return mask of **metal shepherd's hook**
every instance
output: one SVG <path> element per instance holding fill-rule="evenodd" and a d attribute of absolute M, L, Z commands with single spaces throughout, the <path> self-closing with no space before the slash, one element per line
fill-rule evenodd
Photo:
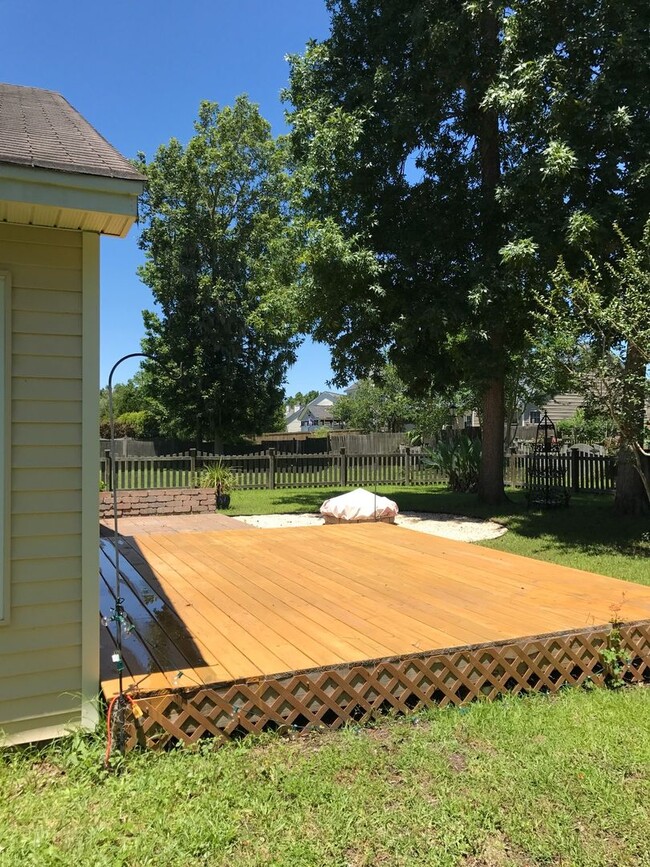
<path fill-rule="evenodd" d="M 113 365 L 108 378 L 108 394 L 110 433 L 111 479 L 114 522 L 115 576 L 115 605 L 111 619 L 116 623 L 116 651 L 112 657 L 118 673 L 117 717 L 115 721 L 116 739 L 116 746 L 122 754 L 125 750 L 124 718 L 126 700 L 123 688 L 123 673 L 124 667 L 122 650 L 123 642 L 123 635 L 126 624 L 126 620 L 123 605 L 124 600 L 121 594 L 120 552 L 119 543 L 118 520 L 117 482 L 115 445 L 115 430 L 113 404 L 113 376 L 118 366 L 128 359 L 139 357 L 146 358 L 157 363 L 162 364 L 155 356 L 145 353 L 140 352 L 128 354 L 122 357 Z"/>

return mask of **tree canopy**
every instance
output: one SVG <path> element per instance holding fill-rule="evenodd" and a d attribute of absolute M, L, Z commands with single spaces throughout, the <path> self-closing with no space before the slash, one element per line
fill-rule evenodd
<path fill-rule="evenodd" d="M 313 389 L 303 393 L 299 391 L 292 396 L 285 397 L 285 407 L 289 408 L 291 407 L 298 406 L 303 407 L 313 400 L 319 395 L 319 390 Z"/>
<path fill-rule="evenodd" d="M 400 378 L 394 365 L 389 363 L 374 372 L 373 376 L 359 380 L 336 404 L 337 415 L 348 427 L 368 431 L 402 432 L 409 424 L 418 436 L 430 439 L 438 437 L 443 427 L 450 424 L 460 414 L 473 409 L 474 397 L 468 390 L 451 393 L 413 396 L 405 382 Z"/>
<path fill-rule="evenodd" d="M 339 382 L 365 375 L 385 352 L 414 391 L 469 385 L 480 396 L 484 443 L 479 492 L 487 501 L 497 501 L 503 494 L 502 459 L 506 380 L 530 346 L 537 292 L 550 284 L 549 274 L 563 253 L 568 267 L 580 267 L 585 246 L 615 256 L 619 246 L 611 224 L 616 218 L 633 237 L 638 237 L 648 190 L 648 7 L 645 3 L 582 0 L 499 3 L 489 0 L 457 3 L 441 0 L 328 0 L 332 35 L 322 43 L 311 42 L 303 56 L 293 57 L 289 90 L 292 152 L 297 166 L 309 278 L 305 284 L 313 334 L 333 348 L 333 366 Z"/>
<path fill-rule="evenodd" d="M 125 383 L 116 383 L 113 387 L 113 410 L 116 436 L 128 436 L 138 438 L 147 438 L 159 436 L 162 410 L 147 394 L 143 384 L 143 376 L 141 370 Z M 103 387 L 100 391 L 100 436 L 107 438 L 110 436 L 110 421 L 108 387 Z"/>
<path fill-rule="evenodd" d="M 336 406 L 337 416 L 350 428 L 369 431 L 401 432 L 406 424 L 414 424 L 416 412 L 415 401 L 408 395 L 406 386 L 399 378 L 393 365 L 386 365 L 375 379 L 368 378 L 358 381 L 348 393 L 339 399 Z"/>
<path fill-rule="evenodd" d="M 545 351 L 561 361 L 587 397 L 590 408 L 598 407 L 606 413 L 620 437 L 619 476 L 617 483 L 616 503 L 618 510 L 625 513 L 649 511 L 650 507 L 650 478 L 644 466 L 644 432 L 646 407 L 650 401 L 650 316 L 648 310 L 650 295 L 650 219 L 638 244 L 632 244 L 619 228 L 618 233 L 623 254 L 616 260 L 600 265 L 594 257 L 589 257 L 588 264 L 579 275 L 571 275 L 562 261 L 554 273 L 553 292 L 546 297 L 540 318 L 553 334 L 553 339 L 546 344 Z M 628 476 L 625 484 L 619 484 L 621 475 Z"/>
<path fill-rule="evenodd" d="M 152 291 L 158 310 L 143 312 L 146 331 L 142 350 L 155 356 L 160 363 L 144 362 L 145 391 L 164 408 L 163 426 L 168 434 L 221 441 L 226 436 L 258 433 L 274 424 L 283 404 L 283 382 L 288 364 L 295 360 L 295 329 L 292 318 L 297 262 L 295 245 L 291 240 L 286 202 L 287 182 L 283 144 L 272 137 L 269 124 L 244 95 L 231 107 L 220 108 L 213 102 L 201 102 L 194 135 L 185 147 L 176 138 L 161 146 L 150 163 L 140 158 L 148 181 L 140 212 L 144 226 L 139 243 L 147 259 L 138 274 Z"/>

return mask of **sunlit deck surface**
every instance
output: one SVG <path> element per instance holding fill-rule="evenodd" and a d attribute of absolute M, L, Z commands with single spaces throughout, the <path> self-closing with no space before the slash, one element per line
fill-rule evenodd
<path fill-rule="evenodd" d="M 533 653 L 531 641 L 551 647 L 549 663 L 559 678 L 536 663 L 522 678 L 519 688 L 537 688 L 541 677 L 547 686 L 600 676 L 600 652 L 612 617 L 637 626 L 633 655 L 637 662 L 636 680 L 650 674 L 650 635 L 646 621 L 650 622 L 650 588 L 385 524 L 359 524 L 267 530 L 253 529 L 210 532 L 144 534 L 121 538 L 122 594 L 127 615 L 135 628 L 124 642 L 125 688 L 157 717 L 156 730 L 166 727 L 163 709 L 170 701 L 145 700 L 174 694 L 181 697 L 172 715 L 176 721 L 188 702 L 196 712 L 173 729 L 174 738 L 193 739 L 199 716 L 205 733 L 242 728 L 242 704 L 252 709 L 252 731 L 260 727 L 260 706 L 265 702 L 276 725 L 284 719 L 308 725 L 318 718 L 326 724 L 334 718 L 317 713 L 303 691 L 318 681 L 326 705 L 336 691 L 338 705 L 365 708 L 376 699 L 367 695 L 359 705 L 353 682 L 348 690 L 339 686 L 352 670 L 378 671 L 410 672 L 417 682 L 410 698 L 396 705 L 410 707 L 429 699 L 443 702 L 482 696 L 490 697 L 515 685 L 520 656 Z M 110 623 L 102 632 L 102 689 L 107 699 L 116 694 L 117 682 L 113 662 L 115 625 L 109 621 L 114 604 L 115 556 L 112 538 L 101 539 L 101 613 Z M 448 676 L 433 665 L 433 659 L 449 660 L 458 688 L 454 693 Z M 298 696 L 293 711 L 280 700 L 278 689 Z M 397 690 L 376 678 L 387 702 Z M 333 672 L 339 687 L 328 691 L 323 676 Z M 239 684 L 256 684 L 256 699 L 250 689 L 237 689 Z M 235 693 L 240 707 L 227 718 Z M 477 651 L 491 647 L 493 663 Z M 561 636 L 558 647 L 540 638 Z M 217 703 L 212 711 L 204 699 L 207 694 Z M 418 659 L 416 676 L 407 662 Z M 500 648 L 516 650 L 509 658 Z"/>

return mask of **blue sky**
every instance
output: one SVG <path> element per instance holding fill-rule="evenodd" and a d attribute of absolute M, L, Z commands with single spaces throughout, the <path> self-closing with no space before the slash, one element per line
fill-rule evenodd
<path fill-rule="evenodd" d="M 247 93 L 259 106 L 277 134 L 286 130 L 279 94 L 289 75 L 285 55 L 302 51 L 309 38 L 325 38 L 329 21 L 323 0 L 188 0 L 182 3 L 165 0 L 120 1 L 101 4 L 62 0 L 0 0 L 0 15 L 4 37 L 0 60 L 0 81 L 46 88 L 61 92 L 114 146 L 129 158 L 141 150 L 150 158 L 160 144 L 174 136 L 185 142 L 193 133 L 192 125 L 202 98 L 229 105 L 239 93 Z M 135 276 L 143 257 L 137 246 L 137 231 L 133 230 L 127 239 L 102 238 L 101 288 L 101 383 L 105 384 L 111 365 L 122 355 L 139 350 L 143 331 L 141 311 L 153 305 L 150 292 Z M 288 373 L 287 394 L 323 387 L 331 375 L 328 349 L 308 342 L 302 347 L 297 364 Z M 138 364 L 126 362 L 117 378 L 122 381 L 133 373 Z"/>

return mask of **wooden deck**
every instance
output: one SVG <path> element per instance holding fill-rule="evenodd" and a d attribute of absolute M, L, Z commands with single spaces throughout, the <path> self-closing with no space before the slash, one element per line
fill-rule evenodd
<path fill-rule="evenodd" d="M 634 661 L 628 674 L 633 680 L 650 677 L 650 588 L 383 524 L 360 524 L 282 529 L 134 535 L 121 541 L 124 608 L 135 628 L 124 642 L 125 685 L 146 712 L 142 726 L 131 731 L 132 744 L 139 738 L 153 744 L 211 734 L 258 731 L 268 725 L 335 725 L 389 706 L 405 709 L 426 701 L 459 702 L 481 695 L 491 697 L 507 689 L 538 689 L 604 678 L 600 655 L 613 617 L 625 623 L 625 637 Z M 111 539 L 101 540 L 101 614 L 109 619 L 114 603 L 114 549 Z M 114 623 L 102 630 L 102 690 L 108 699 L 117 692 L 117 680 L 110 657 L 114 649 Z"/>

